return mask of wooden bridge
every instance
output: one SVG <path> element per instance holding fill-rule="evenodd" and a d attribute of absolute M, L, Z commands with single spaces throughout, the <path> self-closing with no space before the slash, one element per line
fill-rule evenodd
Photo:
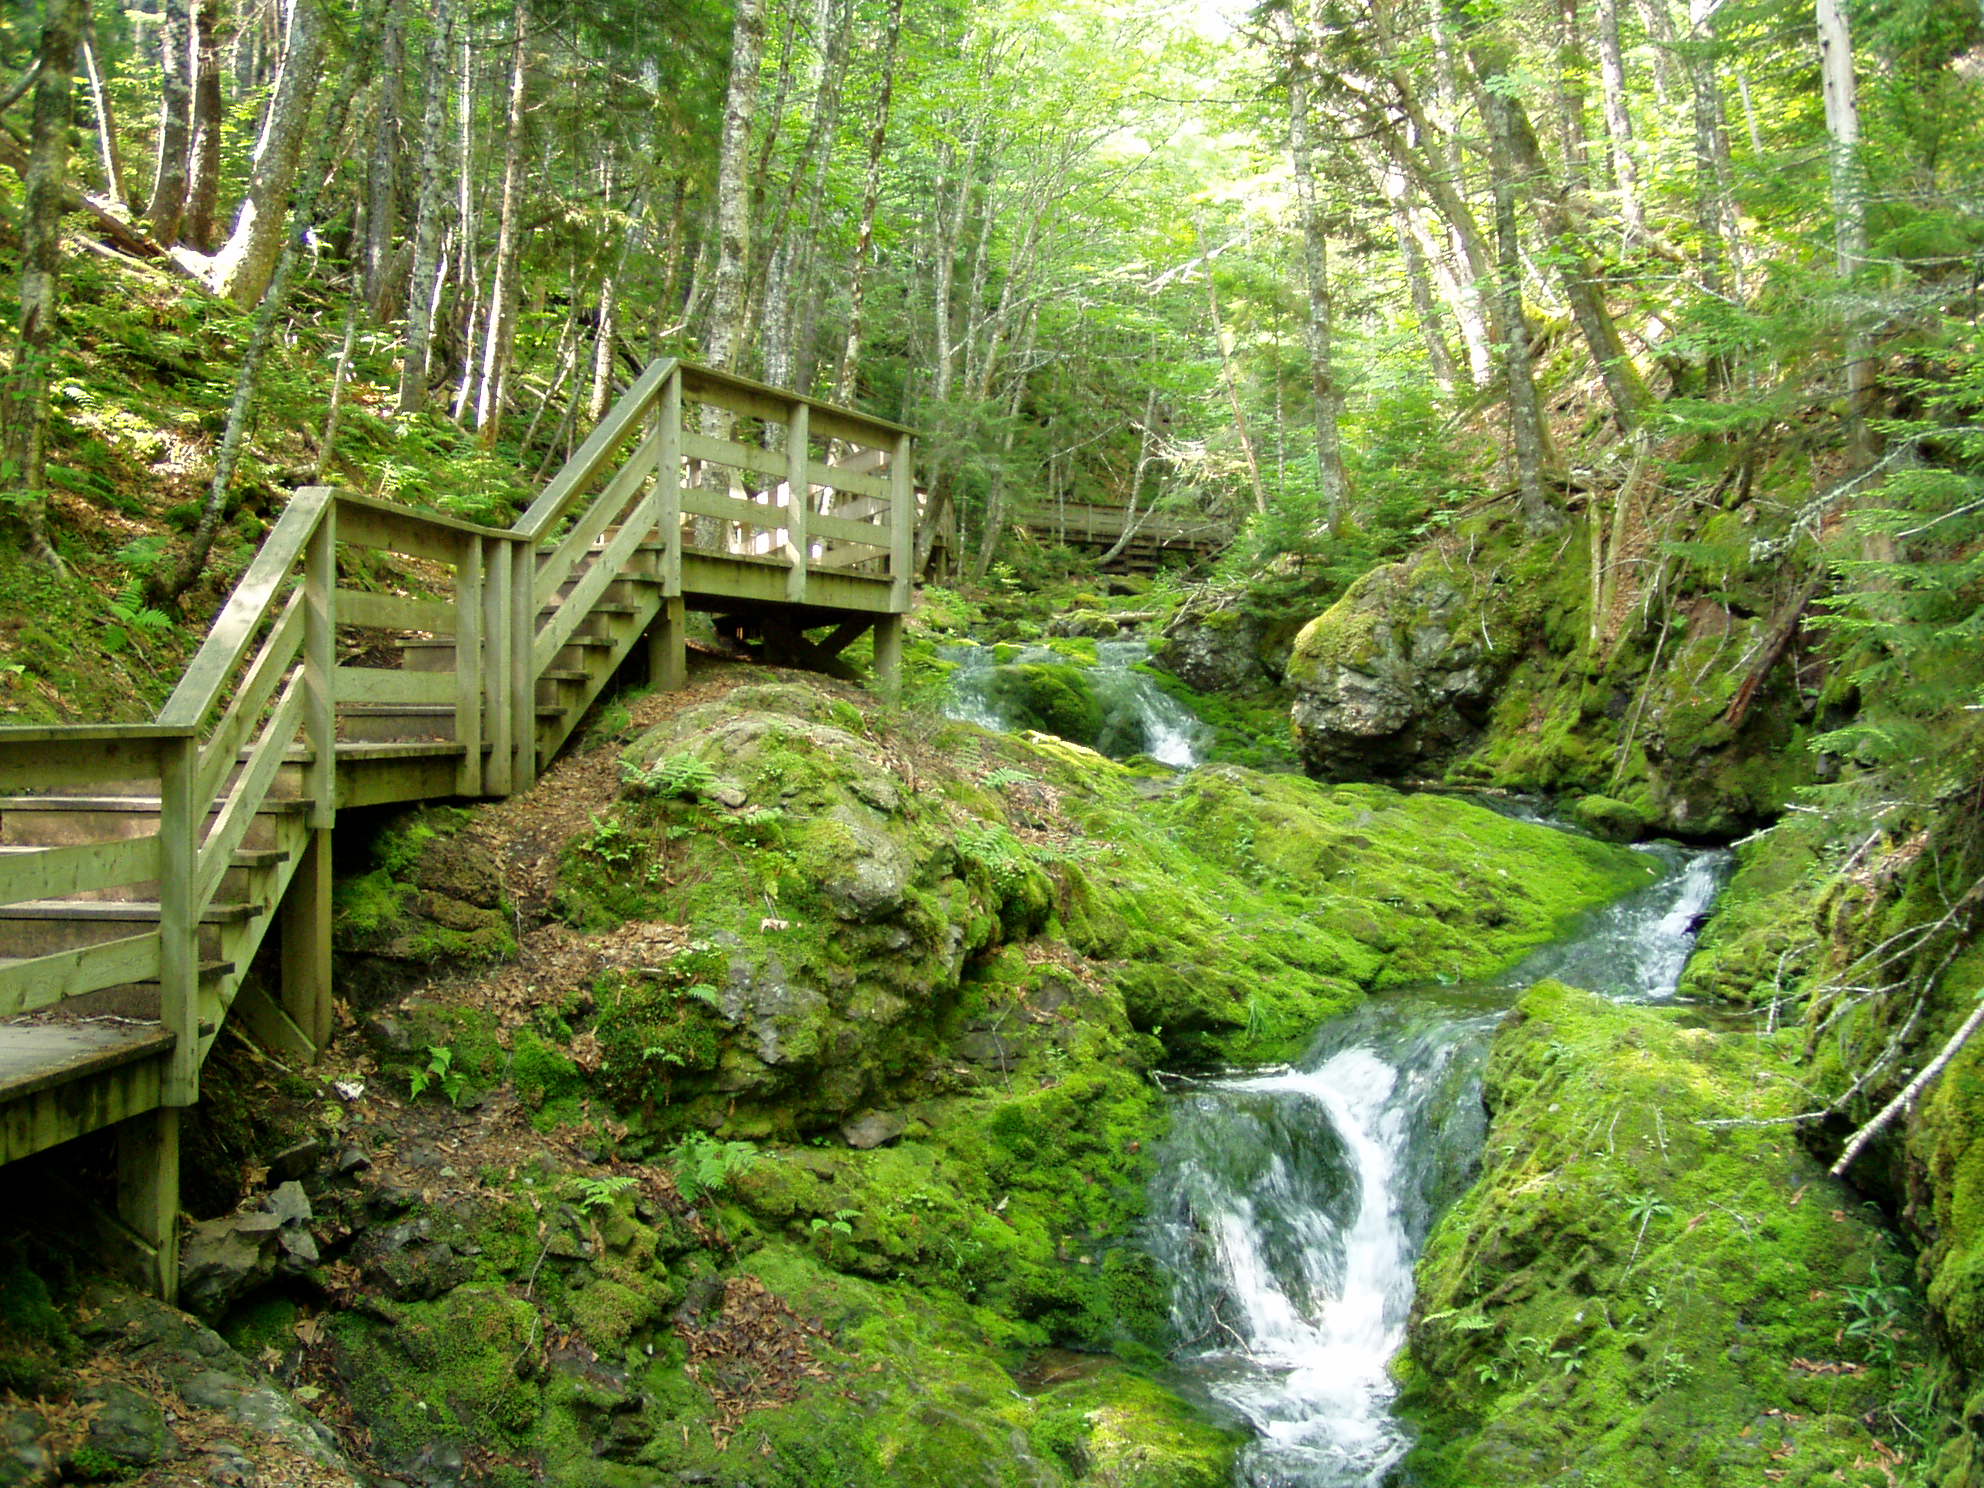
<path fill-rule="evenodd" d="M 666 359 L 651 365 L 513 529 L 491 529 L 320 486 L 295 493 L 154 724 L 0 729 L 0 1165 L 113 1125 L 118 1135 L 117 1220 L 153 1289 L 170 1298 L 177 1283 L 178 1112 L 198 1099 L 202 1064 L 230 1015 L 270 1048 L 308 1061 L 331 1037 L 330 842 L 340 808 L 444 798 L 499 797 L 526 790 L 601 690 L 638 648 L 660 686 L 683 684 L 685 611 L 695 609 L 817 660 L 872 629 L 876 672 L 886 690 L 896 685 L 914 542 L 913 434 L 894 423 Z M 398 554 L 441 598 L 416 597 L 377 583 L 377 553 Z M 272 927 L 280 945 L 278 985 L 250 980 L 249 965 Z"/>
<path fill-rule="evenodd" d="M 1131 534 L 1107 568 L 1116 572 L 1154 573 L 1167 556 L 1181 554 L 1196 560 L 1225 548 L 1234 539 L 1234 526 L 1203 515 L 1136 511 L 1120 506 L 1055 501 L 1029 506 L 1018 514 L 1016 523 L 1038 541 L 1104 553 L 1116 546 L 1128 525 Z"/>

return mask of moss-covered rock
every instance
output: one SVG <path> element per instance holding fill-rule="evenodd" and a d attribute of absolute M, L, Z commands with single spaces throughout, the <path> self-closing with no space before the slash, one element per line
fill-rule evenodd
<path fill-rule="evenodd" d="M 1486 1086 L 1492 1118 L 1482 1179 L 1437 1227 L 1422 1258 L 1406 1374 L 1406 1403 L 1423 1427 L 1407 1469 L 1426 1487 L 1493 1482 L 1606 1485 L 1883 1482 L 1884 1438 L 1904 1428 L 1922 1349 L 1919 1320 L 1902 1282 L 1907 1266 L 1878 1226 L 1801 1148 L 1788 1127 L 1760 1124 L 1806 1100 L 1782 1045 L 1701 1030 L 1673 1012 L 1630 1007 L 1547 982 L 1531 989 L 1496 1039 Z"/>
<path fill-rule="evenodd" d="M 339 879 L 334 891 L 334 948 L 343 955 L 347 989 L 362 994 L 403 984 L 413 975 L 442 963 L 471 964 L 504 959 L 516 954 L 515 918 L 504 897 L 502 869 L 491 850 L 461 831 L 470 818 L 461 808 L 427 807 L 407 813 L 373 839 L 371 872 Z"/>

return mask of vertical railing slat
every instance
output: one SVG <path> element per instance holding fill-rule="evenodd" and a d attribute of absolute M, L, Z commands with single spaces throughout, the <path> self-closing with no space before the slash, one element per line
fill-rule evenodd
<path fill-rule="evenodd" d="M 501 796 L 510 794 L 514 751 L 512 712 L 513 692 L 508 655 L 511 633 L 510 609 L 514 568 L 510 560 L 511 543 L 490 538 L 484 543 L 483 638 L 480 667 L 484 715 L 484 732 L 490 746 L 481 786 L 488 795 Z"/>
<path fill-rule="evenodd" d="M 207 804 L 194 800 L 198 739 L 189 732 L 184 738 L 164 740 L 160 762 L 160 1024 L 177 1038 L 165 1078 L 164 1103 L 171 1105 L 190 1105 L 198 1098 L 200 1041 L 198 1035 L 198 954 L 195 891 L 197 835 L 205 819 Z"/>
<path fill-rule="evenodd" d="M 810 410 L 807 401 L 795 399 L 791 406 L 786 437 L 788 509 L 787 524 L 790 568 L 787 579 L 787 602 L 797 605 L 805 603 L 809 565 L 808 521 L 811 493 L 809 474 Z"/>
<path fill-rule="evenodd" d="M 311 756 L 305 771 L 305 793 L 311 801 L 310 824 L 315 829 L 328 829 L 333 825 L 336 803 L 336 728 L 335 669 L 337 501 L 327 501 L 305 553 L 305 632 L 303 644 L 306 734 Z"/>
<path fill-rule="evenodd" d="M 890 461 L 891 510 L 890 515 L 890 577 L 892 581 L 890 608 L 897 614 L 909 610 L 916 520 L 913 472 L 913 437 L 905 432 L 896 438 Z"/>
<path fill-rule="evenodd" d="M 481 794 L 483 662 L 483 571 L 481 538 L 465 534 L 460 543 L 455 596 L 455 739 L 464 751 L 457 767 L 455 792 L 463 797 Z"/>

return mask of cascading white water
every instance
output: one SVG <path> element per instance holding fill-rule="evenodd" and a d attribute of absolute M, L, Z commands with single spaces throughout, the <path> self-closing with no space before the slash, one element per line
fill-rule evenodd
<path fill-rule="evenodd" d="M 1149 646 L 1137 641 L 1098 642 L 1096 664 L 1092 667 L 1045 646 L 1028 647 L 1015 654 L 1010 665 L 1057 664 L 1086 670 L 1104 718 L 1104 738 L 1099 743 L 1106 753 L 1144 753 L 1174 768 L 1187 769 L 1199 764 L 1207 729 L 1185 706 L 1164 692 L 1135 666 L 1149 657 Z M 958 644 L 942 649 L 943 659 L 954 664 L 949 697 L 943 709 L 946 716 L 995 730 L 1011 730 L 1012 721 L 997 704 L 998 666 L 992 648 Z"/>
<path fill-rule="evenodd" d="M 1153 1250 L 1175 1275 L 1173 1320 L 1186 1344 L 1177 1361 L 1215 1403 L 1256 1432 L 1242 1459 L 1241 1481 L 1256 1488 L 1380 1488 L 1411 1442 L 1392 1410 L 1391 1360 L 1404 1341 L 1415 1257 L 1436 1215 L 1470 1178 L 1485 1133 L 1478 1085 L 1489 1036 L 1517 989 L 1551 975 L 1633 1002 L 1671 998 L 1698 926 L 1726 869 L 1727 855 L 1658 847 L 1668 871 L 1659 882 L 1594 915 L 1582 931 L 1534 955 L 1494 984 L 1386 993 L 1328 1029 L 1296 1068 L 1184 1084 L 1152 1192 Z"/>

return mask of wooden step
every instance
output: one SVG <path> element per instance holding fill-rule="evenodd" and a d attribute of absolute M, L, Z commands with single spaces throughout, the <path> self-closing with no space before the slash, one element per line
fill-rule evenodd
<path fill-rule="evenodd" d="M 47 795 L 0 796 L 0 843 L 47 847 L 149 836 L 155 833 L 160 805 L 158 795 Z M 271 797 L 262 803 L 242 845 L 250 849 L 271 849 L 279 846 L 275 835 L 279 821 L 308 813 L 314 803 L 305 797 Z M 217 801 L 208 816 L 221 809 Z"/>
<path fill-rule="evenodd" d="M 282 848 L 245 848 L 232 854 L 229 871 L 223 876 L 219 892 L 226 897 L 243 898 L 253 894 L 252 879 L 286 862 L 292 854 Z M 78 893 L 75 899 L 93 901 L 118 900 L 157 900 L 158 884 L 155 878 Z M 18 859 L 51 852 L 52 847 L 36 844 L 0 843 L 0 857 Z"/>
<path fill-rule="evenodd" d="M 455 666 L 455 642 L 450 640 L 401 641 L 406 670 L 425 674 L 453 672 Z M 622 644 L 622 638 L 580 630 L 569 637 L 554 660 L 554 664 L 569 666 L 585 666 L 584 654 L 590 651 L 609 650 Z"/>
<path fill-rule="evenodd" d="M 42 1090 L 72 1083 L 134 1062 L 167 1054 L 176 1042 L 175 1035 L 155 1024 L 135 1025 L 120 1022 L 78 1023 L 67 1019 L 10 1023 L 0 1030 L 0 1103 L 13 1103 Z"/>
<path fill-rule="evenodd" d="M 409 742 L 423 740 L 454 743 L 457 711 L 450 705 L 418 705 L 367 704 L 352 706 L 339 712 L 340 735 L 339 758 L 375 757 L 347 753 L 349 746 L 356 743 L 372 744 Z M 537 709 L 540 723 L 562 717 L 563 709 L 546 705 Z"/>
<path fill-rule="evenodd" d="M 24 959 L 92 946 L 132 934 L 135 926 L 149 927 L 158 924 L 160 907 L 156 900 L 39 900 L 0 906 L 0 955 Z M 269 912 L 270 906 L 254 902 L 231 901 L 208 904 L 199 921 L 200 956 L 220 960 L 220 934 L 225 927 L 242 924 Z"/>

